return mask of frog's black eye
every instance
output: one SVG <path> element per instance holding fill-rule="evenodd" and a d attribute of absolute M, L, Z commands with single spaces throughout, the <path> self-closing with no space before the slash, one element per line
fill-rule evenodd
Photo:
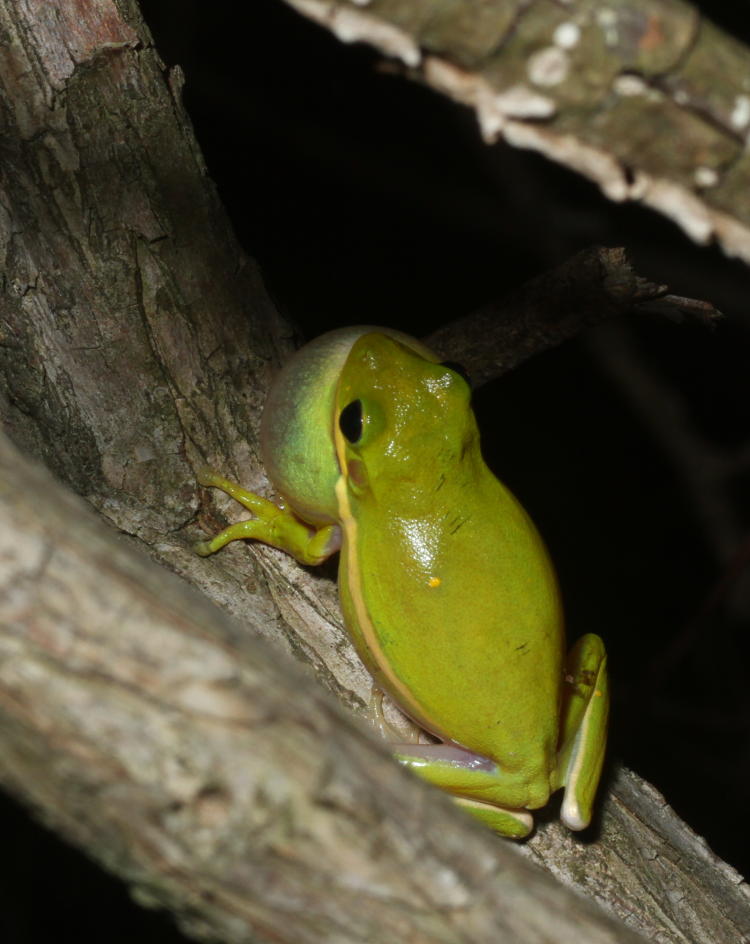
<path fill-rule="evenodd" d="M 362 436 L 363 428 L 363 419 L 362 404 L 361 400 L 354 400 L 345 407 L 341 412 L 339 418 L 339 428 L 346 439 L 352 444 L 356 444 Z"/>
<path fill-rule="evenodd" d="M 440 365 L 448 368 L 456 373 L 460 376 L 471 386 L 471 380 L 467 371 L 461 364 L 451 361 L 443 361 Z"/>

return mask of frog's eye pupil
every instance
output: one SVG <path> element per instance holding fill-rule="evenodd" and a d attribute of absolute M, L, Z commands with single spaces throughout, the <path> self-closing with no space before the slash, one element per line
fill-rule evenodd
<path fill-rule="evenodd" d="M 342 433 L 347 440 L 352 444 L 356 444 L 362 436 L 363 428 L 363 417 L 362 404 L 361 400 L 354 400 L 345 407 L 341 412 L 339 418 L 339 426 Z"/>
<path fill-rule="evenodd" d="M 443 361 L 440 366 L 446 367 L 458 374 L 460 376 L 471 386 L 471 380 L 467 371 L 461 364 L 453 361 Z"/>

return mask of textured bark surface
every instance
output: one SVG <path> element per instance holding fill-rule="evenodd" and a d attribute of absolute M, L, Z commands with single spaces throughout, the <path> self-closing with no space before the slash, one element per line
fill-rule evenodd
<path fill-rule="evenodd" d="M 427 344 L 444 357 L 470 366 L 472 383 L 478 386 L 513 369 L 529 357 L 542 352 L 578 334 L 583 328 L 631 314 L 654 314 L 678 321 L 688 320 L 707 326 L 713 325 L 722 315 L 709 302 L 671 295 L 667 286 L 653 283 L 638 275 L 623 249 L 595 247 L 577 254 L 561 265 L 526 283 L 515 293 L 439 329 L 425 339 Z"/>
<path fill-rule="evenodd" d="M 120 536 L 97 530 L 75 502 L 6 445 L 0 463 L 0 780 L 62 833 L 137 887 L 143 900 L 173 907 L 189 931 L 229 940 L 626 941 L 632 938 L 522 861 L 525 853 L 650 937 L 666 941 L 738 940 L 749 921 L 747 886 L 708 852 L 652 791 L 622 770 L 604 789 L 598 840 L 587 844 L 550 822 L 521 851 L 477 830 L 436 793 L 410 780 L 278 652 L 290 653 L 346 704 L 363 708 L 371 686 L 341 627 L 331 574 L 310 574 L 271 550 L 233 546 L 209 562 L 194 557 L 190 543 L 237 513 L 226 501 L 195 489 L 193 469 L 208 462 L 262 491 L 266 484 L 256 456 L 257 423 L 268 380 L 293 339 L 265 295 L 256 267 L 238 250 L 206 172 L 179 99 L 180 72 L 165 73 L 133 2 L 104 0 L 74 5 L 1 0 L 0 96 L 3 159 L 0 163 L 0 241 L 5 262 L 0 317 L 0 415 L 10 437 L 92 505 Z M 538 284 L 525 301 L 505 306 L 502 342 L 516 345 L 518 360 L 576 330 L 576 323 L 542 325 L 529 314 Z M 241 631 L 162 571 L 131 555 L 128 544 L 138 544 L 243 622 Z M 663 292 L 627 275 L 631 288 L 610 313 L 664 301 Z M 601 300 L 607 268 L 596 263 L 589 292 Z M 508 365 L 496 353 L 475 366 L 489 376 Z M 256 634 L 276 645 L 273 654 L 255 643 Z"/>
<path fill-rule="evenodd" d="M 140 901 L 174 908 L 187 932 L 234 942 L 422 941 L 426 942 L 547 941 L 636 942 L 640 939 L 526 861 L 515 848 L 466 820 L 445 797 L 409 777 L 365 731 L 323 694 L 322 690 L 258 639 L 252 613 L 242 627 L 121 542 L 42 469 L 25 462 L 4 439 L 0 456 L 0 696 L 3 784 L 36 806 L 51 824 L 131 882 Z"/>
<path fill-rule="evenodd" d="M 300 12 L 329 28 L 344 42 L 364 41 L 399 61 L 425 83 L 475 109 L 482 134 L 489 143 L 501 137 L 514 146 L 533 149 L 595 181 L 611 200 L 638 200 L 676 221 L 696 243 L 718 242 L 727 254 L 750 261 L 750 165 L 746 145 L 750 125 L 749 50 L 704 19 L 695 8 L 681 0 L 618 0 L 604 5 L 594 0 L 462 0 L 440 5 L 420 0 L 284 0 Z"/>
<path fill-rule="evenodd" d="M 141 903 L 172 908 L 188 934 L 230 941 L 373 941 L 478 942 L 488 941 L 624 942 L 643 940 L 527 863 L 530 857 L 569 885 L 600 902 L 648 939 L 679 942 L 741 941 L 750 916 L 748 889 L 734 870 L 720 862 L 649 786 L 622 768 L 604 788 L 597 840 L 586 844 L 553 821 L 541 827 L 524 848 L 502 841 L 464 818 L 444 796 L 411 778 L 310 680 L 262 641 L 263 614 L 248 613 L 241 626 L 109 532 L 79 500 L 2 438 L 0 444 L 0 775 L 4 786 L 32 806 L 54 828 L 129 882 Z"/>

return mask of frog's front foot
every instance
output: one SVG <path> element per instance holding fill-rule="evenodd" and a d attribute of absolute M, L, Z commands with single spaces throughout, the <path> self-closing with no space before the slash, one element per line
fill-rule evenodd
<path fill-rule="evenodd" d="M 210 555 L 234 540 L 253 539 L 278 548 L 290 554 L 303 564 L 317 565 L 340 548 L 340 528 L 334 524 L 315 526 L 309 525 L 296 516 L 292 511 L 246 489 L 208 468 L 201 468 L 197 474 L 197 480 L 202 486 L 218 488 L 237 501 L 256 517 L 232 524 L 209 540 L 197 542 L 194 546 L 195 552 L 202 556 Z"/>

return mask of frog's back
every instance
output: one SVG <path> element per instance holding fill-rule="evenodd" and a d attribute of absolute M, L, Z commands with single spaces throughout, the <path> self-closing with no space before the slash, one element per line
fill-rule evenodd
<path fill-rule="evenodd" d="M 550 768 L 556 753 L 564 639 L 559 593 L 553 570 L 538 532 L 520 505 L 479 459 L 478 473 L 431 490 L 431 502 L 413 502 L 420 514 L 400 515 L 398 488 L 389 492 L 396 506 L 387 510 L 388 491 L 358 509 L 356 542 L 346 542 L 342 562 L 342 603 L 362 654 L 378 679 L 406 711 L 438 735 L 505 765 L 532 773 Z"/>
<path fill-rule="evenodd" d="M 365 662 L 381 685 L 392 694 L 404 710 L 441 737 L 498 762 L 507 774 L 516 770 L 518 806 L 538 801 L 554 762 L 558 735 L 563 639 L 557 584 L 544 547 L 527 514 L 484 464 L 468 384 L 456 370 L 390 338 L 376 333 L 362 335 L 351 348 L 337 385 L 334 436 L 340 477 L 336 485 L 337 519 L 343 531 L 340 589 L 347 624 Z M 539 796 L 523 795 L 523 783 L 531 783 Z"/>

